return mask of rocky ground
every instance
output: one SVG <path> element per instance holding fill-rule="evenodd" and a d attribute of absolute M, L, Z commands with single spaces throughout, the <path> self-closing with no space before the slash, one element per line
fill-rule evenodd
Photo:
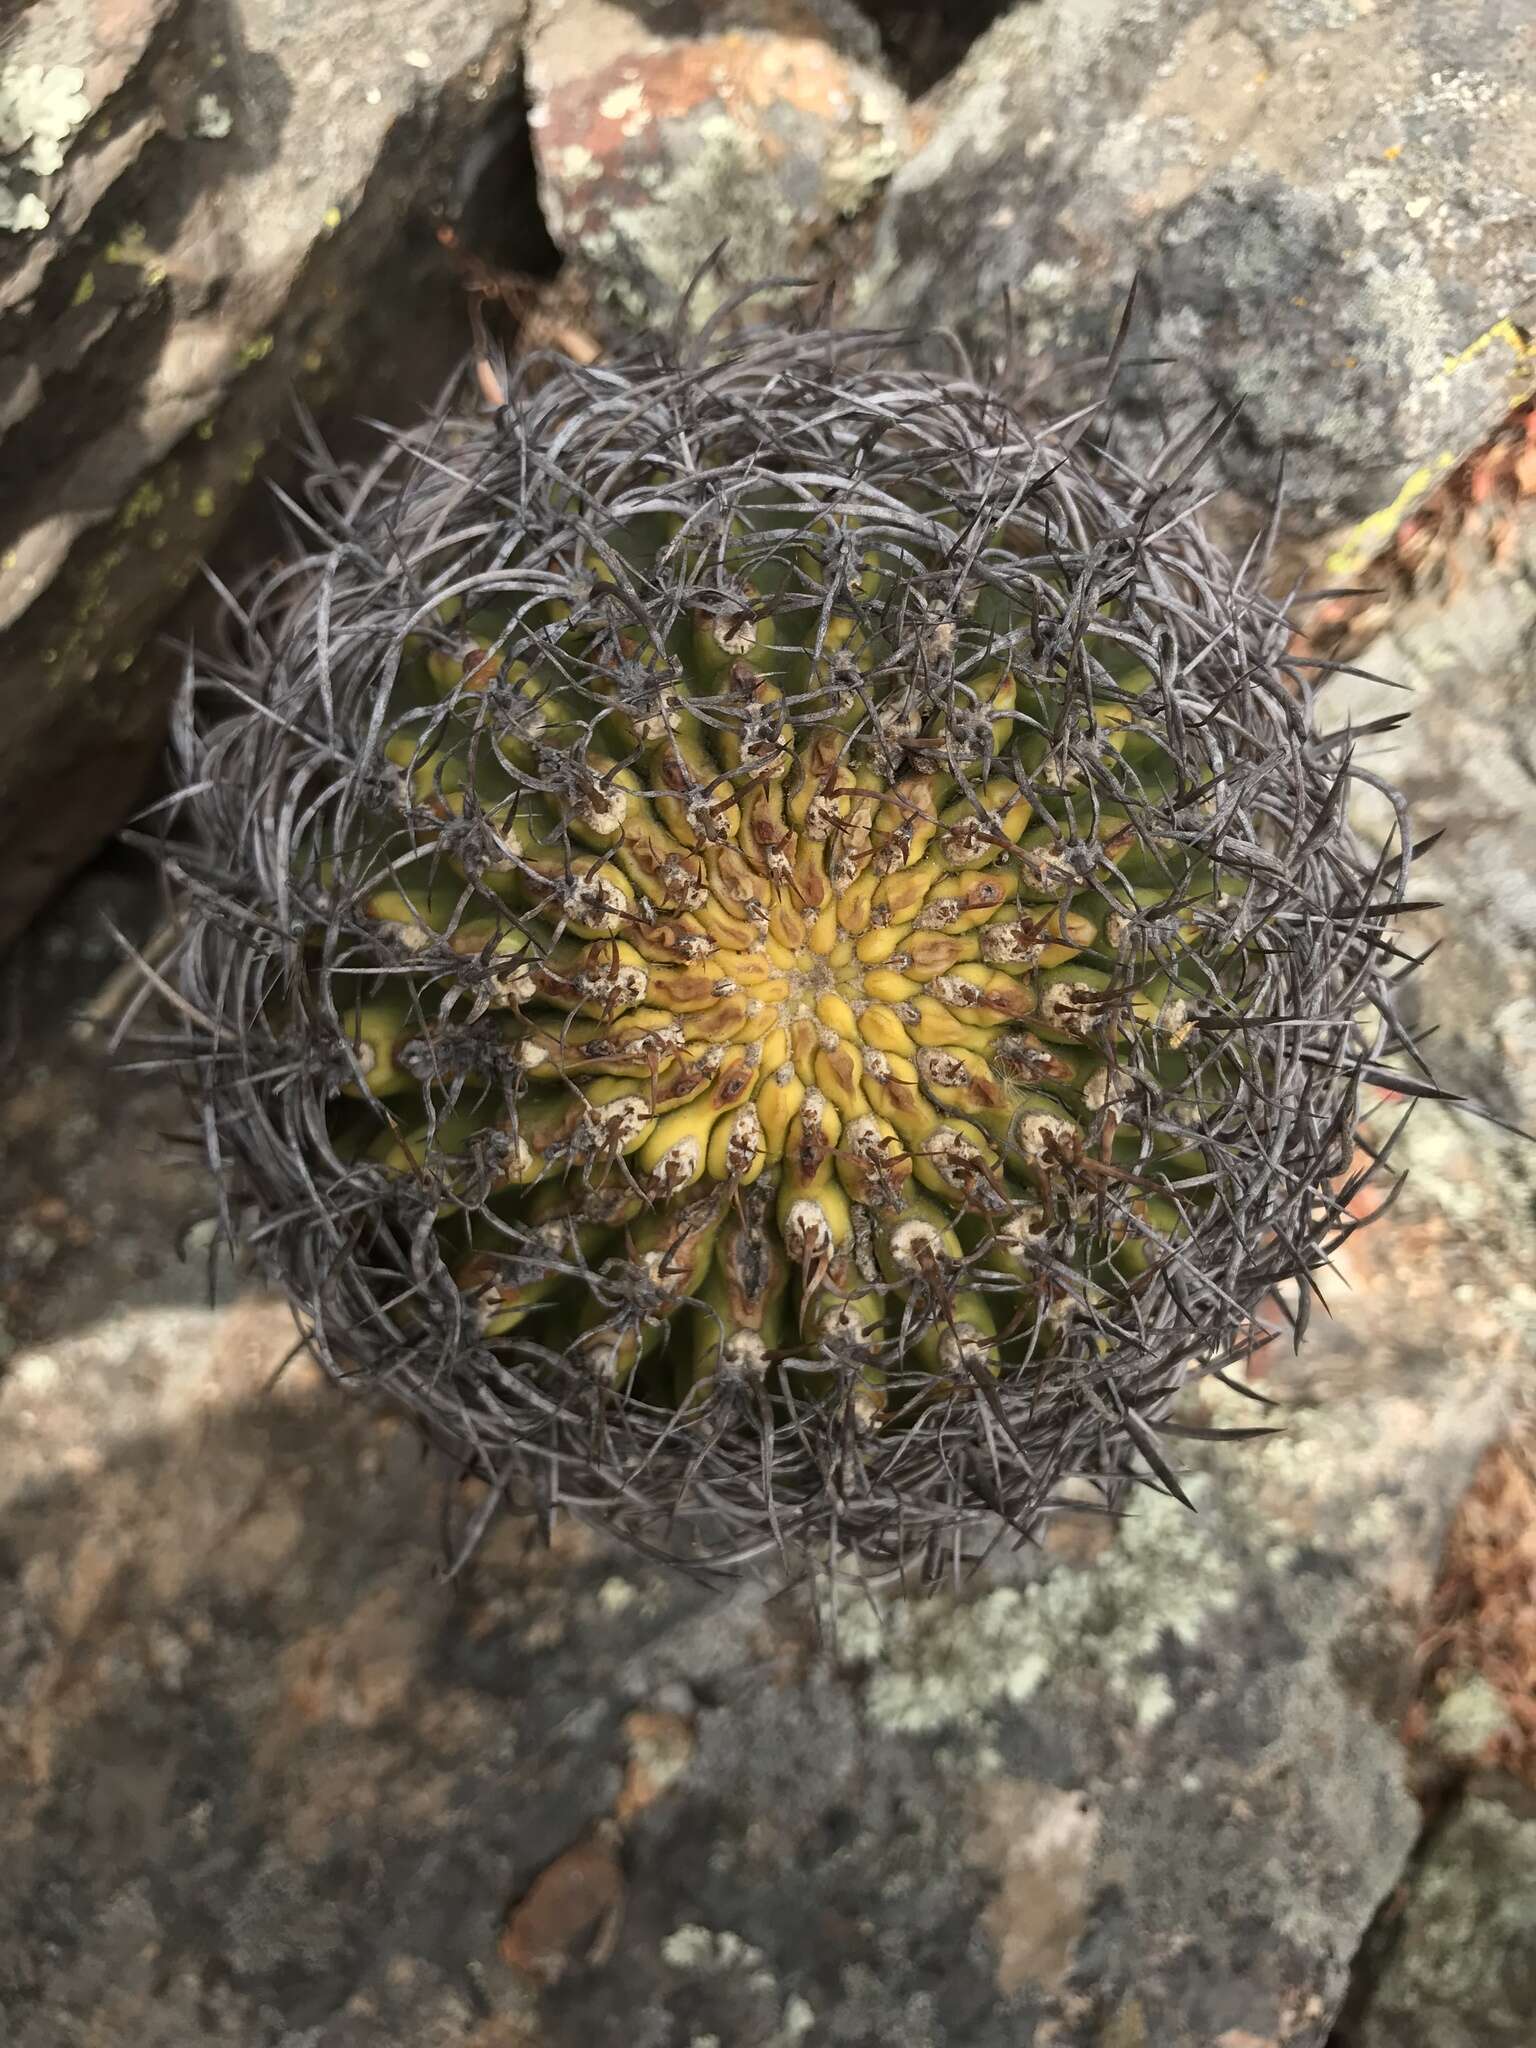
<path fill-rule="evenodd" d="M 1494 1122 L 1427 1108 L 1409 1128 L 1410 1187 L 1393 1220 L 1356 1242 L 1300 1355 L 1270 1354 L 1281 1435 L 1185 1460 L 1196 1515 L 1151 1495 L 1118 1527 L 1063 1519 L 1044 1549 L 919 1610 L 694 1587 L 567 1526 L 548 1548 L 511 1526 L 445 1577 L 466 1512 L 402 1427 L 320 1387 L 281 1309 L 226 1272 L 209 1307 L 203 1184 L 173 1089 L 114 1065 L 98 1024 L 116 956 L 102 919 L 143 940 L 158 914 L 149 876 L 118 853 L 87 869 L 0 963 L 0 2032 L 24 2048 L 387 2048 L 628 2048 L 1324 2048 L 1523 2048 L 1530 2038 L 1536 1811 L 1519 1779 L 1536 1747 L 1518 1433 L 1536 1350 L 1536 1159 Z M 1350 658 L 1411 685 L 1413 720 L 1381 748 L 1426 834 L 1423 1008 L 1441 1074 L 1507 1123 L 1536 1126 L 1536 909 L 1529 830 L 1536 700 L 1536 530 L 1509 437 L 1497 533 L 1487 522 L 1490 464 L 1454 467 L 1513 401 L 1527 299 L 1531 34 L 1519 9 L 1335 0 L 1205 10 L 1181 0 L 944 9 L 830 0 L 570 0 L 533 9 L 367 9 L 149 4 L 23 9 L 0 64 L 0 352 L 39 363 L 0 412 L 9 540 L 0 537 L 5 667 L 11 925 L 144 788 L 131 758 L 153 732 L 165 678 L 140 648 L 192 569 L 208 489 L 233 562 L 262 545 L 237 474 L 321 340 L 404 412 L 431 392 L 462 333 L 463 282 L 566 264 L 555 297 L 521 315 L 600 336 L 661 313 L 728 227 L 727 271 L 838 266 L 855 306 L 957 321 L 988 351 L 1001 285 L 1011 285 L 1026 382 L 1102 336 L 1138 264 L 1149 326 L 1127 432 L 1216 396 L 1249 402 L 1222 481 L 1236 531 L 1288 443 L 1297 491 L 1287 545 L 1329 577 L 1370 562 L 1416 505 L 1436 543 L 1377 565 L 1390 598 L 1352 614 Z M 1335 685 L 1336 717 L 1372 717 L 1387 693 L 1357 676 Z M 379 306 L 381 264 L 423 283 Z"/>

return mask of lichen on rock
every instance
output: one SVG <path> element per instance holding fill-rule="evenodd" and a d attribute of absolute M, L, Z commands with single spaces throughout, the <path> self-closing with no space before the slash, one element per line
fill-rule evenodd
<path fill-rule="evenodd" d="M 1100 1696 L 1142 1728 L 1151 1728 L 1174 1710 L 1174 1693 L 1152 1662 L 1167 1640 L 1188 1647 L 1198 1642 L 1209 1618 L 1232 1610 L 1244 1584 L 1244 1561 L 1220 1528 L 1164 1497 L 1139 1502 L 1110 1550 L 1094 1565 L 1053 1571 L 1038 1586 L 1000 1586 L 965 1604 L 934 1603 L 893 1612 L 874 1608 L 863 1590 L 847 1588 L 838 1602 L 837 1641 L 847 1663 L 867 1667 L 863 1694 L 874 1725 L 890 1732 L 920 1735 L 961 1728 L 980 1735 L 989 1716 L 1026 1702 L 1047 1685 Z M 1185 1487 L 1197 1507 L 1211 1503 L 1215 1488 L 1198 1475 Z"/>
<path fill-rule="evenodd" d="M 91 110 L 84 89 L 86 73 L 72 65 L 15 62 L 0 70 L 0 156 L 14 159 L 11 167 L 0 163 L 0 231 L 37 232 L 48 225 L 49 213 L 41 197 L 34 190 L 12 190 L 8 171 L 18 170 L 31 178 L 47 178 L 62 168 L 67 141 Z"/>

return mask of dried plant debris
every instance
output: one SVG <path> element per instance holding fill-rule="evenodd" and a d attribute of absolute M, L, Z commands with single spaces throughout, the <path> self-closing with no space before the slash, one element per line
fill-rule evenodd
<path fill-rule="evenodd" d="M 1487 1452 L 1453 1526 L 1421 1649 L 1424 1684 L 1405 1731 L 1413 1742 L 1426 1740 L 1454 1763 L 1502 1767 L 1536 1790 L 1536 1422 L 1525 1416 L 1507 1441 Z"/>
<path fill-rule="evenodd" d="M 1089 417 L 1032 427 L 967 370 L 917 371 L 900 335 L 830 330 L 806 324 L 674 342 L 594 365 L 530 356 L 488 410 L 396 436 L 365 475 L 317 468 L 288 559 L 230 608 L 230 646 L 196 658 L 177 732 L 183 794 L 165 858 L 182 906 L 169 1055 L 194 1087 L 230 1237 L 242 1235 L 293 1300 L 327 1369 L 404 1402 L 500 1503 L 604 1518 L 643 1548 L 721 1568 L 838 1553 L 931 1580 L 1001 1533 L 1028 1538 L 1068 1477 L 1115 1498 L 1129 1476 L 1175 1489 L 1167 1411 L 1191 1372 L 1225 1371 L 1264 1339 L 1255 1310 L 1293 1279 L 1296 1320 L 1390 1147 L 1360 1136 L 1364 1088 L 1427 1093 L 1393 1002 L 1410 836 L 1373 855 L 1348 834 L 1349 740 L 1317 734 L 1312 699 L 1326 668 L 1291 651 L 1287 611 L 1261 594 L 1261 550 L 1232 565 L 1200 528 L 1194 440 L 1139 475 L 1094 445 Z"/>
<path fill-rule="evenodd" d="M 1471 567 L 1485 560 L 1501 568 L 1514 567 L 1520 555 L 1523 525 L 1536 492 L 1536 397 L 1518 403 L 1487 439 L 1452 467 L 1424 501 L 1406 516 L 1361 574 L 1362 589 L 1333 591 L 1308 613 L 1307 643 L 1336 658 L 1354 658 L 1390 621 L 1396 609 L 1421 591 L 1439 591 L 1451 601 Z"/>

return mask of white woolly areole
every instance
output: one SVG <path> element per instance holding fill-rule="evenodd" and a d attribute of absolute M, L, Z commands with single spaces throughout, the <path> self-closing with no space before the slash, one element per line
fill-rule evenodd
<path fill-rule="evenodd" d="M 726 1148 L 726 1161 L 728 1169 L 733 1175 L 745 1172 L 764 1149 L 764 1134 L 760 1116 L 754 1104 L 748 1103 L 737 1111 L 732 1121 Z"/>
<path fill-rule="evenodd" d="M 619 788 L 600 787 L 575 807 L 578 814 L 590 828 L 601 833 L 620 833 L 629 809 L 627 794 Z"/>
<path fill-rule="evenodd" d="M 607 970 L 598 969 L 585 971 L 575 978 L 575 984 L 582 995 L 590 999 L 632 1006 L 641 1003 L 648 993 L 649 979 L 645 970 L 639 966 L 621 965 Z"/>
<path fill-rule="evenodd" d="M 1083 1085 L 1083 1097 L 1085 1104 L 1092 1110 L 1097 1111 L 1110 1106 L 1120 1107 L 1131 1099 L 1135 1092 L 1135 1084 L 1123 1071 L 1113 1072 L 1107 1067 L 1096 1070 Z"/>
<path fill-rule="evenodd" d="M 956 975 L 944 975 L 936 978 L 931 985 L 933 994 L 947 1006 L 961 1009 L 973 1006 L 980 1002 L 984 991 L 978 986 Z"/>
<path fill-rule="evenodd" d="M 1078 1134 L 1071 1122 L 1042 1113 L 1029 1113 L 1019 1119 L 1014 1129 L 1013 1140 L 1016 1148 L 1028 1159 L 1036 1162 L 1046 1160 L 1050 1146 L 1069 1159 L 1075 1153 Z"/>
<path fill-rule="evenodd" d="M 844 1300 L 830 1305 L 821 1316 L 820 1328 L 823 1339 L 845 1342 L 859 1342 L 866 1335 L 866 1324 L 853 1302 Z"/>
<path fill-rule="evenodd" d="M 978 1145 L 959 1131 L 947 1126 L 942 1126 L 931 1135 L 925 1149 L 929 1160 L 948 1185 L 961 1188 L 968 1187 L 974 1180 L 978 1170 L 984 1166 L 986 1155 Z"/>
<path fill-rule="evenodd" d="M 932 1087 L 956 1089 L 966 1087 L 971 1077 L 964 1063 L 951 1051 L 933 1048 L 923 1048 L 919 1050 L 916 1064 L 925 1083 Z"/>
<path fill-rule="evenodd" d="M 419 953 L 427 950 L 437 943 L 439 935 L 418 921 L 396 923 L 390 926 L 390 935 L 397 947 L 409 953 Z"/>
<path fill-rule="evenodd" d="M 703 1150 L 697 1138 L 689 1137 L 677 1141 L 667 1148 L 652 1171 L 652 1179 L 663 1187 L 673 1189 L 689 1184 L 699 1176 L 703 1165 Z"/>
<path fill-rule="evenodd" d="M 498 1007 L 529 1001 L 536 992 L 536 977 L 531 968 L 523 964 L 518 964 L 496 974 L 492 985 L 495 991 L 495 1002 Z"/>
<path fill-rule="evenodd" d="M 645 1098 L 638 1095 L 629 1095 L 603 1105 L 587 1104 L 583 1122 L 598 1142 L 623 1145 L 641 1133 L 652 1119 L 652 1112 Z"/>
<path fill-rule="evenodd" d="M 1039 1007 L 1040 1014 L 1048 1023 L 1080 1033 L 1090 1032 L 1106 1013 L 1090 1001 L 1096 992 L 1087 984 L 1075 982 L 1052 983 L 1042 991 Z"/>
<path fill-rule="evenodd" d="M 594 874 L 576 878 L 564 892 L 563 905 L 566 915 L 578 922 L 610 933 L 618 929 L 619 921 L 628 908 L 627 899 L 618 884 L 604 876 Z"/>
<path fill-rule="evenodd" d="M 1022 1251 L 1038 1245 L 1045 1236 L 1045 1217 L 1043 1209 L 1037 1206 L 1029 1206 L 1016 1211 L 999 1226 L 997 1233 L 999 1243 L 1011 1251 Z"/>
<path fill-rule="evenodd" d="M 1059 854 L 1046 848 L 1020 849 L 1016 857 L 1026 876 L 1050 894 L 1069 887 L 1078 879 L 1072 863 Z"/>
<path fill-rule="evenodd" d="M 980 935 L 980 949 L 983 959 L 994 965 L 1034 966 L 1041 958 L 1045 943 L 1033 924 L 1016 922 L 984 926 Z"/>
<path fill-rule="evenodd" d="M 985 1335 L 968 1322 L 960 1321 L 952 1329 L 944 1328 L 939 1341 L 939 1358 L 944 1369 L 951 1372 L 961 1371 L 968 1365 L 985 1365 L 993 1347 Z"/>
<path fill-rule="evenodd" d="M 908 1219 L 893 1230 L 890 1240 L 891 1257 L 902 1271 L 913 1273 L 920 1271 L 924 1265 L 942 1256 L 943 1243 L 941 1230 L 921 1219 Z"/>
<path fill-rule="evenodd" d="M 834 1243 L 831 1227 L 824 1212 L 814 1200 L 803 1198 L 791 1205 L 783 1227 L 784 1242 L 792 1257 L 797 1258 L 832 1251 Z"/>

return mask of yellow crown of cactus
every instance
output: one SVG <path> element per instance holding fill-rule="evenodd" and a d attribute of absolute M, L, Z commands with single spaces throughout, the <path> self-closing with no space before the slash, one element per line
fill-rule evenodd
<path fill-rule="evenodd" d="M 900 368 L 881 338 L 809 332 L 587 369 L 542 363 L 493 420 L 452 420 L 402 440 L 336 517 L 334 544 L 243 612 L 236 707 L 185 740 L 206 862 L 181 961 L 189 1012 L 214 1020 L 197 1071 L 231 1184 L 262 1211 L 262 1241 L 330 1364 L 380 1378 L 501 1489 L 603 1511 L 645 1541 L 689 1539 L 722 1563 L 826 1538 L 899 1562 L 988 1517 L 1028 1530 L 1068 1474 L 1114 1484 L 1134 1452 L 1172 1483 L 1154 1433 L 1191 1362 L 1223 1362 L 1252 1339 L 1252 1310 L 1278 1283 L 1319 1263 L 1346 1229 L 1358 1094 L 1395 1039 L 1383 1014 L 1385 926 L 1406 863 L 1365 863 L 1341 822 L 1348 761 L 1313 731 L 1305 672 L 1285 659 L 1285 621 L 1203 539 L 1177 484 L 1145 484 L 1023 423 L 969 380 Z"/>

